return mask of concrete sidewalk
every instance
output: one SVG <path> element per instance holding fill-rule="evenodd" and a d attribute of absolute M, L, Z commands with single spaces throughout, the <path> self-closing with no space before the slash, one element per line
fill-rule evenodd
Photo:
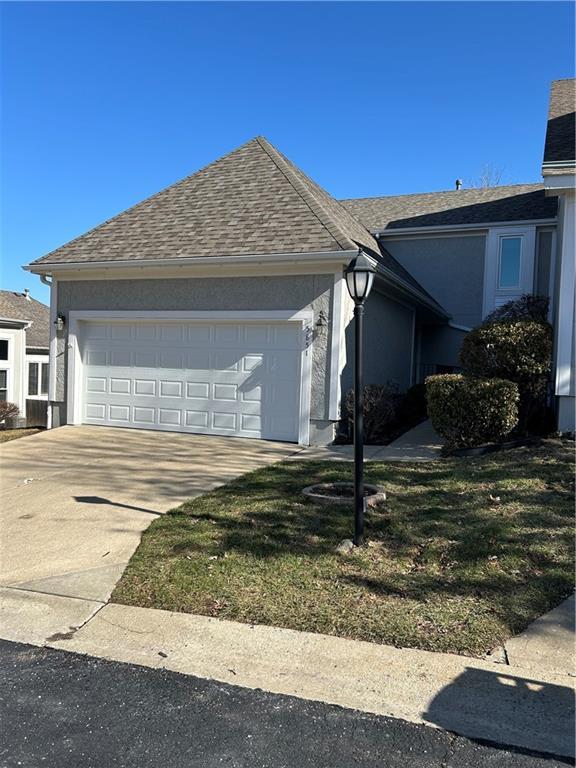
<path fill-rule="evenodd" d="M 526 669 L 571 675 L 576 677 L 575 648 L 576 629 L 575 624 L 576 600 L 574 594 L 558 606 L 529 625 L 525 631 L 505 642 L 504 647 L 508 663 L 513 666 L 517 665 Z"/>
<path fill-rule="evenodd" d="M 435 726 L 469 737 L 570 757 L 574 747 L 573 677 L 515 667 L 500 667 L 492 662 L 446 654 L 404 649 L 266 626 L 253 626 L 207 617 L 111 604 L 101 609 L 83 628 L 65 638 L 52 640 L 49 646 L 102 658 L 167 669 L 255 689 L 281 693 Z"/>
<path fill-rule="evenodd" d="M 249 625 L 207 617 L 113 604 L 101 604 L 44 594 L 41 609 L 36 595 L 29 595 L 32 611 L 23 608 L 24 591 L 11 603 L 4 590 L 4 615 L 0 617 L 0 637 L 127 663 L 173 671 L 245 687 L 309 699 L 437 727 L 464 736 L 562 756 L 572 756 L 574 747 L 574 677 L 539 669 L 500 665 L 487 660 L 392 647 L 273 627 Z M 70 623 L 67 632 L 61 632 L 63 612 Z"/>
<path fill-rule="evenodd" d="M 433 429 L 431 422 L 427 420 L 407 432 L 387 446 L 365 445 L 364 452 L 366 461 L 423 462 L 428 462 L 440 458 L 443 441 Z M 353 445 L 331 445 L 327 446 L 306 448 L 290 457 L 287 460 L 308 460 L 353 461 Z"/>

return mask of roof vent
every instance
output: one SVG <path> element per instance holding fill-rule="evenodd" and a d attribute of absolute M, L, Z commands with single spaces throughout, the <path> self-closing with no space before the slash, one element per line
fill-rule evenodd
<path fill-rule="evenodd" d="M 461 190 L 462 186 L 463 183 L 461 179 L 456 179 L 455 184 L 455 188 L 457 191 Z"/>
<path fill-rule="evenodd" d="M 26 299 L 30 301 L 31 300 L 29 288 L 25 288 L 23 294 Z"/>

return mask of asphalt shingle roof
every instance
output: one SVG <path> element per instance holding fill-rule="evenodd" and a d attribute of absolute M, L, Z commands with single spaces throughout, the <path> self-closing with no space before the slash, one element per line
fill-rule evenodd
<path fill-rule="evenodd" d="M 263 137 L 257 137 L 196 173 L 154 195 L 32 263 L 36 265 L 55 265 L 69 263 L 111 262 L 219 256 L 234 256 L 283 253 L 304 253 L 356 250 L 360 245 L 391 272 L 443 311 L 415 279 L 389 254 L 381 249 L 376 239 L 348 209 L 307 176 Z"/>
<path fill-rule="evenodd" d="M 32 298 L 26 298 L 26 294 L 10 291 L 0 290 L 0 317 L 14 320 L 31 321 L 31 325 L 26 331 L 26 347 L 41 348 L 49 348 L 50 329 L 49 325 L 50 317 L 50 311 L 47 306 Z"/>
<path fill-rule="evenodd" d="M 353 250 L 356 242 L 375 250 L 379 247 L 371 234 L 337 201 L 310 179 L 262 137 L 258 137 L 201 170 L 138 204 L 34 262 L 33 264 L 158 259 Z"/>
<path fill-rule="evenodd" d="M 557 199 L 547 198 L 542 183 L 516 185 L 415 194 L 341 200 L 342 204 L 371 231 L 390 229 L 467 224 L 482 224 L 494 222 L 516 221 L 555 218 L 557 210 Z"/>
<path fill-rule="evenodd" d="M 564 79 L 553 82 L 551 88 L 548 119 L 544 155 L 544 163 L 574 161 L 576 157 L 576 79 Z"/>

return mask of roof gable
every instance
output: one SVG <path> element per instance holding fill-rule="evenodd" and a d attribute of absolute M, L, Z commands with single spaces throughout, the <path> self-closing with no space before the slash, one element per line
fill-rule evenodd
<path fill-rule="evenodd" d="M 30 322 L 31 324 L 26 330 L 26 346 L 36 348 L 49 348 L 49 322 L 50 312 L 48 307 L 40 302 L 22 293 L 0 290 L 0 317 L 10 319 Z"/>
<path fill-rule="evenodd" d="M 194 174 L 156 194 L 34 262 L 34 264 L 115 261 L 287 253 L 307 253 L 355 249 L 355 242 L 377 250 L 376 241 L 348 211 L 289 161 L 264 138 L 258 137 Z"/>

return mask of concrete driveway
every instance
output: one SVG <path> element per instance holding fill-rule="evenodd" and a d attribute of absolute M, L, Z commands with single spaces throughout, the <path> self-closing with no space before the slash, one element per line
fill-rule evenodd
<path fill-rule="evenodd" d="M 0 537 L 1 638 L 35 642 L 76 627 L 107 601 L 111 592 L 139 542 L 142 533 L 157 515 L 164 513 L 185 500 L 215 488 L 247 472 L 282 459 L 299 450 L 297 445 L 254 440 L 99 427 L 64 427 L 0 445 L 1 490 Z"/>

